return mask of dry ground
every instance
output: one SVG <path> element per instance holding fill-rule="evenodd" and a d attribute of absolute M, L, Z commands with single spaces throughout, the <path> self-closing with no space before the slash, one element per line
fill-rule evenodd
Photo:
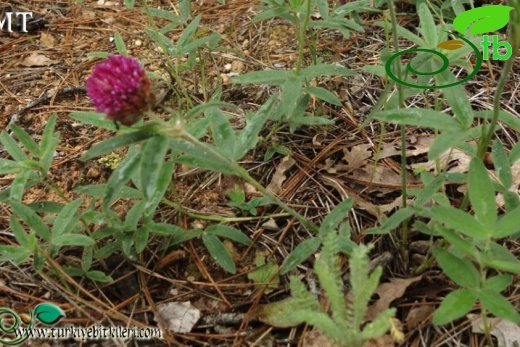
<path fill-rule="evenodd" d="M 64 322 L 80 326 L 120 324 L 155 326 L 154 313 L 159 302 L 189 301 L 208 317 L 216 317 L 220 313 L 238 313 L 238 322 L 222 323 L 208 322 L 185 334 L 169 334 L 164 341 L 147 342 L 146 345 L 229 346 L 301 346 L 310 327 L 275 329 L 252 319 L 257 304 L 276 301 L 287 296 L 287 279 L 283 277 L 277 289 L 267 295 L 257 291 L 246 275 L 254 266 L 254 257 L 263 251 L 270 260 L 280 264 L 296 245 L 310 235 L 294 220 L 285 217 L 276 220 L 275 228 L 253 221 L 234 224 L 256 240 L 250 249 L 231 245 L 239 264 L 237 276 L 230 276 L 217 266 L 198 242 L 190 242 L 178 247 L 161 249 L 154 238 L 137 262 L 128 262 L 122 257 L 108 259 L 105 269 L 116 281 L 108 286 L 77 279 L 66 287 L 50 274 L 35 273 L 30 264 L 14 265 L 5 263 L 0 265 L 0 307 L 11 307 L 22 313 L 44 300 L 56 303 L 68 314 Z M 146 16 L 137 9 L 125 9 L 118 1 L 108 2 L 85 1 L 81 4 L 71 1 L 55 2 L 35 0 L 18 5 L 44 15 L 49 25 L 26 34 L 0 34 L 0 128 L 7 131 L 9 123 L 18 123 L 38 140 L 49 116 L 56 112 L 61 138 L 51 172 L 59 188 L 71 199 L 78 195 L 73 191 L 77 186 L 106 182 L 112 170 L 110 162 L 93 160 L 85 163 L 77 159 L 90 146 L 110 136 L 110 132 L 76 122 L 67 116 L 72 111 L 93 110 L 82 86 L 97 60 L 87 58 L 87 53 L 97 51 L 117 53 L 112 37 L 116 31 L 121 34 L 131 54 L 139 59 L 148 70 L 165 73 L 161 53 L 145 34 Z M 384 283 L 396 278 L 413 278 L 412 270 L 424 259 L 426 237 L 412 232 L 410 252 L 406 261 L 397 252 L 396 242 L 391 236 L 377 237 L 363 235 L 363 230 L 374 225 L 379 215 L 387 214 L 399 203 L 400 192 L 399 135 L 396 128 L 387 125 L 381 159 L 372 178 L 372 165 L 380 131 L 378 123 L 361 130 L 359 126 L 376 102 L 382 90 L 382 80 L 361 71 L 357 77 L 323 80 L 324 84 L 345 102 L 342 108 L 326 106 L 318 110 L 337 121 L 330 127 L 304 127 L 292 135 L 283 127 L 276 136 L 277 141 L 292 150 L 294 163 L 287 165 L 279 154 L 266 163 L 263 159 L 266 147 L 260 146 L 242 161 L 254 176 L 268 186 L 277 170 L 286 177 L 275 189 L 278 195 L 301 213 L 317 222 L 341 200 L 354 196 L 357 204 L 350 217 L 354 241 L 376 243 L 373 257 L 384 266 Z M 224 100 L 240 106 L 243 111 L 255 110 L 273 92 L 268 87 L 229 84 L 229 76 L 268 67 L 291 68 L 296 58 L 296 35 L 289 24 L 278 19 L 252 24 L 256 1 L 227 0 L 225 6 L 213 1 L 198 0 L 193 2 L 193 12 L 203 16 L 202 30 L 220 32 L 222 50 L 203 54 L 201 67 L 207 78 L 198 81 L 189 73 L 184 74 L 194 103 L 206 102 L 217 87 L 222 86 Z M 429 322 L 432 310 L 454 285 L 435 266 L 400 288 L 406 293 L 396 294 L 392 306 L 398 309 L 398 318 L 406 335 L 405 346 L 483 346 L 483 335 L 471 333 L 469 320 L 462 320 L 452 326 L 436 327 Z M 228 207 L 226 194 L 236 181 L 230 177 L 179 167 L 174 175 L 175 188 L 170 197 L 194 212 L 206 215 L 234 216 L 236 211 Z M 366 33 L 353 33 L 349 40 L 334 32 L 322 32 L 316 48 L 320 56 L 358 71 L 361 66 L 379 64 L 378 54 L 385 45 L 384 31 L 373 23 L 382 18 L 380 13 L 363 16 Z M 483 66 L 477 78 L 467 85 L 475 109 L 488 109 L 501 64 Z M 430 132 L 411 128 L 408 132 L 410 156 L 409 187 L 421 187 L 411 168 L 420 163 L 429 166 L 425 156 L 432 137 Z M 170 207 L 162 206 L 155 219 L 188 228 L 209 222 L 182 215 Z M 518 63 L 503 96 L 504 108 L 517 116 L 520 109 L 518 98 Z M 24 202 L 64 200 L 48 189 L 38 186 L 24 194 Z M 9 208 L 2 204 L 0 218 L 0 243 L 12 243 L 8 230 Z M 416 21 L 413 5 L 400 4 L 401 24 L 413 26 Z M 500 132 L 507 147 L 518 140 L 518 134 L 504 127 Z M 61 265 L 77 262 L 80 255 L 72 251 L 54 260 Z M 311 260 L 295 272 L 313 283 Z M 176 2 L 154 0 L 148 6 L 169 9 Z M 176 99 L 168 92 L 163 102 L 172 108 L 176 108 Z M 123 200 L 114 207 L 122 216 L 127 212 L 126 204 Z M 450 165 L 464 171 L 464 158 L 459 158 Z M 14 177 L 0 177 L 0 187 L 8 186 Z M 243 112 L 234 114 L 237 128 L 243 124 Z M 454 186 L 451 194 L 455 202 L 462 194 Z M 258 214 L 281 212 L 271 208 Z M 393 346 L 392 341 L 381 342 L 380 346 Z M 26 60 L 32 54 L 37 54 L 33 62 Z M 518 244 L 511 243 L 511 249 L 518 249 Z"/>

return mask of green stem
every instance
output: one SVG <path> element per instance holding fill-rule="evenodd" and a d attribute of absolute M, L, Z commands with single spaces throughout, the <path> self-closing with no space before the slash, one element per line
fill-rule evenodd
<path fill-rule="evenodd" d="M 311 7 L 311 0 L 306 0 L 306 8 L 305 17 L 303 22 L 299 21 L 298 32 L 298 53 L 296 71 L 297 75 L 301 69 L 303 62 L 304 50 L 306 39 L 306 31 L 310 17 Z"/>
<path fill-rule="evenodd" d="M 271 201 L 279 206 L 310 230 L 316 233 L 319 233 L 319 227 L 301 215 L 269 191 L 251 176 L 248 171 L 235 162 L 225 157 L 218 152 L 211 146 L 205 143 L 199 141 L 188 133 L 181 129 L 177 136 L 185 140 L 209 155 L 220 161 L 235 173 L 235 175 L 240 177 L 259 191 Z"/>

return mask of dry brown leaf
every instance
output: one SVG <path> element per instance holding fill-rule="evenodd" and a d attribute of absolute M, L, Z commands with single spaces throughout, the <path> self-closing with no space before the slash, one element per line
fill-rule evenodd
<path fill-rule="evenodd" d="M 47 66 L 58 63 L 56 62 L 58 61 L 52 60 L 44 55 L 34 52 L 29 56 L 27 57 L 20 64 L 28 67 L 35 66 Z"/>
<path fill-rule="evenodd" d="M 384 335 L 384 336 L 377 338 L 370 339 L 365 343 L 363 347 L 395 347 L 395 343 L 393 339 L 390 335 Z"/>
<path fill-rule="evenodd" d="M 401 190 L 401 183 L 402 183 L 400 174 L 395 172 L 386 166 L 378 165 L 375 170 L 372 178 L 372 165 L 356 169 L 350 173 L 349 177 L 359 182 L 365 183 L 367 186 L 370 182 L 373 186 L 370 191 L 379 190 L 377 191 L 391 192 L 397 190 Z M 408 184 L 414 184 L 419 182 L 411 173 L 407 172 L 407 180 Z"/>
<path fill-rule="evenodd" d="M 455 173 L 463 173 L 468 171 L 470 160 L 471 162 L 471 156 L 460 150 L 455 148 L 450 151 L 445 152 L 439 156 L 439 160 L 440 168 L 445 171 Z M 410 165 L 415 169 L 422 168 L 437 174 L 437 165 L 436 161 L 431 160 L 425 163 L 418 163 Z M 449 169 L 445 170 L 447 166 Z"/>
<path fill-rule="evenodd" d="M 408 327 L 408 331 L 413 329 L 422 323 L 428 322 L 427 321 L 435 310 L 434 306 L 428 305 L 420 305 L 412 308 L 409 312 L 406 319 L 406 323 Z"/>
<path fill-rule="evenodd" d="M 54 47 L 56 42 L 56 39 L 51 34 L 44 32 L 42 32 L 40 36 L 40 44 L 46 47 Z"/>
<path fill-rule="evenodd" d="M 305 335 L 303 343 L 303 347 L 333 347 L 335 346 L 334 341 L 333 341 L 327 337 L 327 336 L 316 329 L 313 329 L 308 332 Z"/>
<path fill-rule="evenodd" d="M 372 156 L 371 145 L 369 144 L 361 144 L 351 148 L 350 150 L 346 148 L 343 151 L 344 155 L 343 159 L 348 163 L 348 169 L 355 169 L 363 166 L 367 164 L 367 160 Z"/>
<path fill-rule="evenodd" d="M 498 342 L 498 345 L 506 347 L 517 347 L 520 340 L 520 327 L 516 324 L 506 320 L 498 318 L 488 318 L 488 323 L 491 327 L 491 335 L 495 336 Z M 479 333 L 484 334 L 484 326 L 482 318 L 476 315 L 472 314 L 468 314 L 467 317 L 471 320 L 472 330 L 473 333 Z"/>
<path fill-rule="evenodd" d="M 376 291 L 380 298 L 373 305 L 369 307 L 367 314 L 367 320 L 371 321 L 375 319 L 378 315 L 390 307 L 391 302 L 398 298 L 402 297 L 406 290 L 411 284 L 420 280 L 423 277 L 421 276 L 405 279 L 395 278 L 391 278 L 389 283 L 383 283 L 379 285 Z"/>
<path fill-rule="evenodd" d="M 295 164 L 295 160 L 289 156 L 287 156 L 282 159 L 282 162 L 278 166 L 273 176 L 271 181 L 267 187 L 266 187 L 268 191 L 274 194 L 278 193 L 281 190 L 283 182 L 286 180 L 285 172 L 289 169 Z"/>
<path fill-rule="evenodd" d="M 189 301 L 184 302 L 170 302 L 157 305 L 157 311 L 166 324 L 168 329 L 176 333 L 186 333 L 191 331 L 201 316 L 201 311 L 193 306 Z M 158 322 L 157 318 L 154 319 Z"/>

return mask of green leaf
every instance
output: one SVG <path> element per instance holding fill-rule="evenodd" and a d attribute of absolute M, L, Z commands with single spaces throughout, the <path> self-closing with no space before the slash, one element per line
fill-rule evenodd
<path fill-rule="evenodd" d="M 511 275 L 498 275 L 487 279 L 484 285 L 484 289 L 497 293 L 499 293 L 503 291 L 509 287 L 512 284 L 513 278 Z"/>
<path fill-rule="evenodd" d="M 25 188 L 29 179 L 33 174 L 33 172 L 29 170 L 23 170 L 17 174 L 11 185 L 10 196 L 10 200 L 13 201 L 21 202 L 21 200 L 25 191 Z"/>
<path fill-rule="evenodd" d="M 456 231 L 479 240 L 485 240 L 489 237 L 489 233 L 480 222 L 468 214 L 460 210 L 450 206 L 435 206 L 430 209 L 430 211 L 433 217 Z"/>
<path fill-rule="evenodd" d="M 103 197 L 107 188 L 106 184 L 101 185 L 90 185 L 75 187 L 74 192 L 88 195 L 94 197 Z M 138 199 L 142 197 L 141 193 L 137 189 L 125 186 L 123 186 L 115 193 L 114 198 L 117 199 Z"/>
<path fill-rule="evenodd" d="M 28 259 L 32 255 L 32 251 L 28 249 L 18 246 L 0 245 L 0 261 L 4 262 L 11 261 L 18 265 L 22 263 Z"/>
<path fill-rule="evenodd" d="M 398 109 L 376 112 L 373 114 L 374 118 L 384 121 L 404 125 L 411 125 L 419 127 L 425 127 L 442 130 L 452 130 L 461 129 L 460 124 L 452 117 L 442 112 L 429 109 L 415 108 L 410 108 L 406 109 Z"/>
<path fill-rule="evenodd" d="M 302 90 L 304 81 L 303 78 L 296 76 L 290 76 L 283 85 L 282 89 L 281 100 L 280 102 L 285 114 L 289 120 L 294 114 L 298 100 L 302 94 Z"/>
<path fill-rule="evenodd" d="M 81 156 L 80 160 L 85 161 L 104 155 L 104 154 L 112 152 L 118 148 L 128 146 L 132 144 L 146 140 L 156 135 L 159 128 L 157 124 L 150 124 L 146 126 L 143 126 L 140 130 L 114 137 L 112 137 L 102 142 L 98 143 L 92 147 L 85 153 Z"/>
<path fill-rule="evenodd" d="M 427 48 L 435 48 L 438 42 L 437 29 L 432 15 L 428 8 L 428 7 L 425 1 L 420 1 L 417 6 L 417 11 L 420 21 L 420 31 L 427 44 Z"/>
<path fill-rule="evenodd" d="M 61 211 L 55 220 L 53 226 L 51 230 L 52 236 L 53 239 L 58 236 L 62 235 L 70 226 L 71 221 L 73 220 L 78 208 L 82 203 L 84 199 L 77 199 L 65 205 L 65 206 Z"/>
<path fill-rule="evenodd" d="M 473 243 L 467 240 L 462 238 L 456 233 L 451 230 L 447 229 L 440 225 L 438 225 L 436 229 L 441 236 L 452 245 L 454 246 L 468 256 L 473 258 L 480 253 L 479 252 Z"/>
<path fill-rule="evenodd" d="M 36 232 L 37 236 L 47 241 L 49 241 L 51 237 L 50 229 L 47 226 L 33 210 L 26 206 L 16 201 L 12 201 L 11 204 L 14 213 L 24 221 L 30 228 Z"/>
<path fill-rule="evenodd" d="M 114 36 L 114 40 L 118 53 L 122 55 L 128 55 L 128 52 L 123 40 L 119 32 L 115 32 Z"/>
<path fill-rule="evenodd" d="M 106 187 L 103 204 L 103 208 L 104 210 L 108 209 L 110 205 L 117 195 L 118 191 L 129 181 L 132 175 L 133 171 L 137 169 L 141 154 L 140 150 L 132 150 L 134 151 L 129 151 L 127 155 L 117 168 L 112 174 L 108 180 Z"/>
<path fill-rule="evenodd" d="M 430 146 L 428 153 L 428 160 L 435 160 L 446 151 L 453 147 L 459 146 L 461 144 L 469 140 L 478 138 L 481 134 L 482 129 L 482 125 L 478 125 L 480 126 L 473 127 L 465 131 L 446 131 L 438 135 L 436 135 L 434 140 Z"/>
<path fill-rule="evenodd" d="M 341 100 L 334 94 L 327 90 L 327 89 L 320 87 L 308 87 L 304 90 L 306 91 L 317 98 L 334 105 L 338 106 L 342 106 Z"/>
<path fill-rule="evenodd" d="M 202 237 L 202 241 L 211 255 L 215 260 L 223 269 L 232 274 L 236 274 L 236 268 L 233 259 L 231 255 L 225 246 L 216 235 L 204 233 Z"/>
<path fill-rule="evenodd" d="M 373 228 L 369 228 L 363 232 L 365 234 L 387 234 L 399 226 L 402 222 L 411 217 L 414 213 L 413 209 L 405 208 L 400 208 L 388 218 L 382 221 L 382 225 L 378 227 Z"/>
<path fill-rule="evenodd" d="M 108 119 L 104 113 L 90 112 L 74 112 L 69 114 L 70 117 L 76 120 L 78 120 L 86 124 L 94 125 L 94 126 L 106 129 L 112 131 L 117 130 L 116 126 L 113 121 L 108 120 Z"/>
<path fill-rule="evenodd" d="M 298 125 L 329 125 L 334 124 L 334 121 L 330 119 L 324 118 L 326 117 L 306 116 L 296 116 L 290 119 L 291 123 L 291 124 Z"/>
<path fill-rule="evenodd" d="M 10 227 L 15 238 L 18 243 L 24 248 L 28 250 L 32 249 L 32 245 L 29 237 L 21 225 L 15 218 L 12 214 L 9 219 L 10 225 Z"/>
<path fill-rule="evenodd" d="M 266 286 L 263 293 L 268 294 L 277 289 L 279 284 L 279 276 L 278 271 L 279 267 L 276 263 L 272 262 L 265 264 L 265 256 L 260 255 L 255 258 L 255 262 L 256 266 L 255 269 L 248 273 L 247 278 L 252 281 L 256 284 L 263 287 Z"/>
<path fill-rule="evenodd" d="M 153 197 L 156 190 L 158 177 L 161 170 L 165 155 L 168 148 L 169 141 L 166 137 L 160 136 L 154 136 L 145 142 L 142 149 L 140 164 L 141 186 L 141 190 L 145 199 L 150 201 Z"/>
<path fill-rule="evenodd" d="M 162 166 L 159 174 L 157 180 L 155 193 L 152 199 L 146 202 L 144 214 L 146 223 L 148 223 L 153 217 L 155 211 L 157 207 L 163 198 L 166 191 L 170 185 L 173 176 L 174 166 L 174 161 L 166 161 Z"/>
<path fill-rule="evenodd" d="M 237 229 L 230 226 L 218 224 L 216 225 L 212 225 L 206 228 L 205 231 L 207 234 L 211 234 L 227 238 L 245 245 L 251 245 L 251 239 L 241 231 Z"/>
<path fill-rule="evenodd" d="M 480 277 L 479 273 L 472 264 L 472 263 L 465 259 L 462 259 L 447 251 L 439 247 L 433 249 L 433 253 L 443 271 L 456 283 L 463 287 L 471 289 L 479 287 L 480 281 Z"/>
<path fill-rule="evenodd" d="M 38 157 L 40 153 L 40 149 L 38 145 L 33 139 L 24 129 L 20 127 L 16 124 L 11 124 L 10 128 L 19 140 L 29 152 L 32 156 L 37 157 Z"/>
<path fill-rule="evenodd" d="M 12 174 L 13 173 L 18 173 L 19 171 L 24 169 L 23 164 L 20 162 L 0 158 L 0 175 Z"/>
<path fill-rule="evenodd" d="M 397 25 L 397 34 L 402 37 L 414 43 L 420 47 L 424 47 L 426 46 L 426 42 L 418 36 L 412 33 L 412 32 L 405 28 L 401 26 Z M 376 25 L 381 27 L 385 29 L 386 23 L 381 21 L 382 22 L 376 22 Z M 390 26 L 389 30 L 392 30 L 392 27 Z"/>
<path fill-rule="evenodd" d="M 142 252 L 146 247 L 148 243 L 149 235 L 150 232 L 149 228 L 143 227 L 145 228 L 140 228 L 136 230 L 134 240 L 135 238 L 135 249 L 138 254 Z"/>
<path fill-rule="evenodd" d="M 41 303 L 36 306 L 33 313 L 36 318 L 41 322 L 45 324 L 50 325 L 57 323 L 62 317 L 65 317 L 65 313 L 57 306 L 53 304 L 49 303 Z"/>
<path fill-rule="evenodd" d="M 219 109 L 214 108 L 207 111 L 206 114 L 210 119 L 210 127 L 214 141 L 215 145 L 219 150 L 223 154 L 228 157 L 234 154 L 235 148 L 236 140 L 234 131 L 231 126 L 230 122 L 227 116 Z"/>
<path fill-rule="evenodd" d="M 495 192 L 493 184 L 484 165 L 481 160 L 477 158 L 473 158 L 470 163 L 468 175 L 468 190 L 469 198 L 477 220 L 481 222 L 490 235 L 497 219 L 497 212 L 495 200 Z"/>
<path fill-rule="evenodd" d="M 477 298 L 476 292 L 468 289 L 463 289 L 461 290 L 457 290 L 450 293 L 445 297 L 440 306 L 435 312 L 433 316 L 433 323 L 436 325 L 441 325 L 449 323 L 456 319 L 460 318 L 467 314 L 473 307 Z"/>
<path fill-rule="evenodd" d="M 57 237 L 52 238 L 52 244 L 58 247 L 69 246 L 92 246 L 96 243 L 91 238 L 85 235 L 77 234 L 63 234 Z"/>
<path fill-rule="evenodd" d="M 471 25 L 470 34 L 478 35 L 498 30 L 506 26 L 509 20 L 509 12 L 514 9 L 513 7 L 501 5 L 490 5 L 475 8 L 466 11 L 458 15 L 453 22 L 453 25 L 457 31 L 459 31 L 462 35 L 466 35 L 467 30 Z"/>
<path fill-rule="evenodd" d="M 198 15 L 183 31 L 177 42 L 177 46 L 181 47 L 185 46 L 188 42 L 189 39 L 196 33 L 197 29 L 199 26 L 200 21 L 202 17 L 201 15 Z"/>
<path fill-rule="evenodd" d="M 509 160 L 506 152 L 500 140 L 498 139 L 494 141 L 492 148 L 492 153 L 495 170 L 503 186 L 507 189 L 511 187 L 513 183 L 513 179 Z"/>
<path fill-rule="evenodd" d="M 11 138 L 7 132 L 2 132 L 0 135 L 0 142 L 4 147 L 5 149 L 14 160 L 20 162 L 24 161 L 29 160 L 28 156 L 25 153 L 16 142 L 13 138 Z"/>
<path fill-rule="evenodd" d="M 500 294 L 496 294 L 498 292 L 487 289 L 482 289 L 479 294 L 479 299 L 483 307 L 487 310 L 492 313 L 497 317 L 506 319 L 517 324 L 520 324 L 520 315 L 515 307 L 505 298 Z"/>
<path fill-rule="evenodd" d="M 493 237 L 498 239 L 510 236 L 514 234 L 520 230 L 520 225 L 518 217 L 520 214 L 520 206 L 511 211 L 508 211 L 503 215 L 499 219 L 494 229 Z"/>
<path fill-rule="evenodd" d="M 44 129 L 40 145 L 40 161 L 46 173 L 49 170 L 54 154 L 55 149 L 59 141 L 59 135 L 54 136 L 54 131 L 56 123 L 57 117 L 56 113 L 53 113 L 51 117 L 48 120 Z"/>
<path fill-rule="evenodd" d="M 89 271 L 85 274 L 87 278 L 88 278 L 91 280 L 102 283 L 108 283 L 113 282 L 113 279 L 109 276 L 100 271 L 92 270 L 94 271 Z"/>
<path fill-rule="evenodd" d="M 349 69 L 339 65 L 325 64 L 316 64 L 303 69 L 300 72 L 300 76 L 305 77 L 309 79 L 317 77 L 326 76 L 355 76 L 356 73 Z"/>
<path fill-rule="evenodd" d="M 311 255 L 317 251 L 321 244 L 321 240 L 316 237 L 311 237 L 301 242 L 289 255 L 285 260 L 282 266 L 281 275 L 285 274 L 299 265 L 304 261 Z"/>
<path fill-rule="evenodd" d="M 329 233 L 333 232 L 338 228 L 340 223 L 348 216 L 348 213 L 354 203 L 354 199 L 346 199 L 340 203 L 336 206 L 334 208 L 324 219 L 320 226 L 319 231 L 320 236 L 323 236 Z"/>
<path fill-rule="evenodd" d="M 451 107 L 455 118 L 460 124 L 465 129 L 469 128 L 473 121 L 473 112 L 469 98 L 464 87 L 460 84 L 443 89 L 443 95 L 446 99 Z M 439 85 L 447 85 L 456 82 L 456 79 L 453 73 L 448 69 L 434 76 L 438 86 Z"/>
<path fill-rule="evenodd" d="M 258 110 L 255 114 L 246 114 L 246 125 L 242 130 L 237 133 L 237 144 L 235 145 L 233 159 L 238 160 L 242 159 L 247 153 L 247 152 L 255 147 L 259 138 L 259 134 L 267 120 L 269 119 L 272 113 L 275 102 L 278 96 L 277 93 L 268 99 Z"/>
<path fill-rule="evenodd" d="M 508 126 L 514 129 L 515 130 L 520 132 L 520 119 L 517 117 L 508 112 L 504 111 L 500 110 L 502 111 L 499 111 L 499 120 Z M 481 111 L 475 112 L 475 116 L 480 118 L 487 119 L 491 120 L 493 117 L 493 111 L 491 110 L 484 110 L 486 111 Z M 496 127 L 495 131 L 500 128 Z"/>
<path fill-rule="evenodd" d="M 134 6 L 134 0 L 124 0 L 124 4 L 127 8 L 132 9 Z"/>
<path fill-rule="evenodd" d="M 262 71 L 256 71 L 239 76 L 234 77 L 231 79 L 231 83 L 242 84 L 248 83 L 253 84 L 281 85 L 286 81 L 289 76 L 294 75 L 294 72 L 286 70 L 264 70 Z"/>

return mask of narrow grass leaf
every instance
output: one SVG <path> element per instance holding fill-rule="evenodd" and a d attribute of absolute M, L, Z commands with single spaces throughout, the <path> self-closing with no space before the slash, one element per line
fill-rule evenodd
<path fill-rule="evenodd" d="M 473 158 L 470 163 L 468 177 L 468 189 L 469 199 L 476 216 L 476 219 L 481 222 L 490 234 L 497 220 L 497 212 L 495 200 L 495 192 L 493 184 L 485 167 L 481 160 L 477 158 Z"/>
<path fill-rule="evenodd" d="M 214 259 L 223 269 L 232 274 L 236 274 L 236 268 L 233 259 L 231 255 L 225 246 L 222 242 L 216 235 L 205 233 L 202 237 L 202 241 L 211 255 Z"/>
<path fill-rule="evenodd" d="M 449 323 L 467 314 L 473 307 L 477 298 L 475 291 L 465 289 L 457 290 L 450 293 L 445 297 L 440 306 L 435 312 L 433 316 L 433 323 L 436 325 L 441 325 Z"/>
<path fill-rule="evenodd" d="M 11 207 L 14 213 L 24 221 L 31 229 L 35 231 L 37 235 L 44 240 L 49 241 L 51 237 L 50 230 L 40 217 L 30 208 L 15 201 L 11 201 Z"/>
<path fill-rule="evenodd" d="M 88 195 L 94 197 L 103 197 L 107 188 L 106 184 L 101 185 L 90 185 L 75 187 L 74 192 Z M 142 197 L 141 193 L 137 189 L 125 186 L 123 186 L 119 191 L 115 193 L 114 198 L 119 199 L 121 198 L 126 199 L 137 199 Z"/>
<path fill-rule="evenodd" d="M 116 48 L 119 54 L 124 55 L 128 55 L 128 52 L 123 40 L 119 32 L 115 32 L 114 37 L 114 42 L 116 46 Z"/>
<path fill-rule="evenodd" d="M 222 237 L 227 238 L 245 245 L 251 245 L 251 239 L 241 231 L 233 227 L 225 225 L 218 224 L 216 225 L 212 225 L 206 228 L 205 231 L 206 233 L 211 234 Z"/>
<path fill-rule="evenodd" d="M 13 138 L 10 137 L 8 133 L 4 131 L 0 135 L 0 142 L 4 147 L 4 148 L 14 160 L 20 162 L 24 161 L 29 160 L 28 156 L 26 154 L 16 142 Z"/>
<path fill-rule="evenodd" d="M 291 253 L 285 260 L 282 266 L 281 275 L 285 274 L 299 265 L 304 261 L 311 255 L 317 251 L 321 244 L 321 240 L 316 237 L 312 237 L 301 242 Z"/>
<path fill-rule="evenodd" d="M 480 279 L 479 273 L 469 260 L 459 258 L 450 252 L 438 247 L 433 250 L 433 253 L 443 271 L 456 283 L 465 288 L 475 288 L 479 287 Z"/>
<path fill-rule="evenodd" d="M 29 152 L 32 156 L 37 157 L 38 157 L 40 153 L 40 149 L 38 145 L 33 139 L 24 129 L 20 127 L 16 124 L 11 124 L 10 128 L 19 140 Z"/>
<path fill-rule="evenodd" d="M 396 109 L 378 112 L 374 113 L 373 116 L 377 119 L 388 122 L 404 125 L 411 125 L 419 127 L 425 127 L 442 130 L 449 130 L 454 131 L 461 128 L 460 124 L 452 117 L 442 112 L 428 109 L 416 108 L 410 108 L 406 109 Z"/>

